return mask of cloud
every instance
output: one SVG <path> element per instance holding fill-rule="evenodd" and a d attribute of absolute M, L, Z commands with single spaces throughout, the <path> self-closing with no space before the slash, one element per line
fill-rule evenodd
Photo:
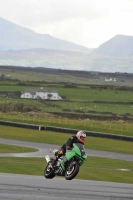
<path fill-rule="evenodd" d="M 47 0 L 27 0 L 29 1 L 23 0 L 24 1 L 18 0 L 3 0 L 0 7 L 1 14 L 3 14 L 12 18 L 19 15 L 18 20 L 22 17 L 21 16 L 25 18 L 34 19 L 38 18 L 48 22 L 57 20 L 55 21 L 65 20 L 69 18 L 83 18 L 94 19 L 104 17 L 108 14 L 108 9 L 107 11 L 103 8 L 107 6 L 109 7 L 108 3 L 105 2 L 109 0 L 101 0 L 100 2 L 102 3 L 98 3 L 99 1 L 97 0 Z M 102 2 L 104 2 L 104 6 L 103 7 Z"/>
<path fill-rule="evenodd" d="M 38 33 L 49 34 L 56 37 L 66 40 L 89 47 L 98 47 L 102 43 L 106 41 L 117 34 L 122 34 L 133 35 L 132 27 L 130 23 L 133 19 L 133 0 L 22 0 L 0 0 L 0 16 L 6 19 L 15 23 L 33 30 Z"/>

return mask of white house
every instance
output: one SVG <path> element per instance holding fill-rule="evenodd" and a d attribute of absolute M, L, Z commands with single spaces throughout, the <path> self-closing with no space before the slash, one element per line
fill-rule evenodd
<path fill-rule="evenodd" d="M 111 81 L 116 82 L 116 78 L 105 78 L 105 81 Z"/>
<path fill-rule="evenodd" d="M 26 89 L 23 93 L 22 91 L 21 98 L 37 99 L 53 100 L 59 100 L 63 99 L 59 96 L 57 91 L 50 90 L 41 88 L 35 88 L 31 89 Z"/>

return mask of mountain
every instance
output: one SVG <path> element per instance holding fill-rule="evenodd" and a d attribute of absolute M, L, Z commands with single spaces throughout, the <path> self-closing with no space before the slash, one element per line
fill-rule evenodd
<path fill-rule="evenodd" d="M 69 42 L 67 42 L 67 41 L 55 38 L 47 34 L 39 34 L 34 32 L 29 29 L 25 28 L 13 23 L 6 20 L 0 17 L 0 51 L 16 50 L 34 48 L 38 48 L 53 49 L 57 50 L 74 51 L 82 52 L 87 53 L 91 53 L 93 49 L 86 48 L 86 47 Z"/>
<path fill-rule="evenodd" d="M 131 36 L 118 35 L 99 46 L 97 49 L 91 49 L 62 40 L 58 39 L 46 34 L 38 34 L 26 28 L 17 25 L 1 18 L 0 19 L 0 65 L 8 66 L 12 65 L 12 66 L 35 67 L 42 67 L 58 69 L 79 70 L 89 71 L 110 72 L 126 72 L 133 73 L 133 37 Z"/>
<path fill-rule="evenodd" d="M 116 36 L 99 46 L 99 47 L 92 52 L 92 54 L 96 54 L 111 55 L 122 55 L 133 54 L 133 36 L 117 35 Z"/>

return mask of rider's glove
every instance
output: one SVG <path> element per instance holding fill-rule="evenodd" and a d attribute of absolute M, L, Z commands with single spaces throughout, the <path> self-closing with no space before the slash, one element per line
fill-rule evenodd
<path fill-rule="evenodd" d="M 66 150 L 71 150 L 72 148 L 70 146 L 66 146 Z"/>

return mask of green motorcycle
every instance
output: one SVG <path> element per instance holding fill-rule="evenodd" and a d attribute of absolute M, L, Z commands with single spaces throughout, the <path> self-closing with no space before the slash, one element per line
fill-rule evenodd
<path fill-rule="evenodd" d="M 49 155 L 46 155 L 45 158 L 47 162 L 47 165 L 44 171 L 44 174 L 45 178 L 50 179 L 54 178 L 56 175 L 59 176 L 65 176 L 65 179 L 68 180 L 72 180 L 78 173 L 81 165 L 83 164 L 87 157 L 87 155 L 84 148 L 84 145 L 79 143 L 74 143 L 73 146 L 72 150 L 67 150 L 65 156 L 62 156 L 60 157 L 54 167 L 53 165 L 52 167 L 51 163 L 53 159 L 52 157 L 49 157 Z M 56 151 L 54 154 L 56 155 Z M 65 159 L 65 164 L 64 162 Z"/>

